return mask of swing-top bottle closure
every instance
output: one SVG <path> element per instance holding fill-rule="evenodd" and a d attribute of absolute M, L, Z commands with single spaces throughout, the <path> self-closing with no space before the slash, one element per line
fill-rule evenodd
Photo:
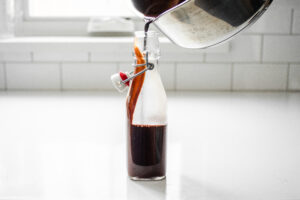
<path fill-rule="evenodd" d="M 132 64 L 133 67 L 141 67 L 146 66 L 146 68 L 139 72 L 135 74 L 134 75 L 134 71 L 128 72 L 120 72 L 112 75 L 111 78 L 113 85 L 119 92 L 124 92 L 130 84 L 129 85 L 129 81 L 130 81 L 136 77 L 144 73 L 148 70 L 153 70 L 154 68 L 154 64 L 149 62 L 148 57 L 148 52 L 146 52 L 145 59 L 146 57 L 146 62 L 143 64 Z"/>
<path fill-rule="evenodd" d="M 146 32 L 142 31 L 139 31 L 135 32 L 133 57 L 134 55 L 135 61 L 133 65 L 132 63 L 133 69 L 133 70 L 129 72 L 120 72 L 112 75 L 111 78 L 112 83 L 116 89 L 120 92 L 123 92 L 127 90 L 132 82 L 132 80 L 148 71 L 148 70 L 152 70 L 156 67 L 158 59 L 159 59 L 160 55 L 159 42 L 158 37 L 158 33 L 154 31 L 150 31 Z M 140 54 L 141 54 L 142 60 L 139 60 L 137 55 L 136 48 L 139 49 Z M 141 49 L 142 51 L 141 53 L 140 51 Z"/>

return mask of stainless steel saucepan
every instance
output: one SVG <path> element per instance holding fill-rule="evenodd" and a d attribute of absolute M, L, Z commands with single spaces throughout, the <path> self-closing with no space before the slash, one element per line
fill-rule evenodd
<path fill-rule="evenodd" d="M 268 8 L 272 1 L 273 0 L 187 0 L 180 4 L 163 13 L 156 18 L 154 22 L 155 26 L 174 43 L 182 47 L 189 48 L 204 48 L 218 44 L 232 37 L 251 24 L 253 24 L 264 12 Z"/>

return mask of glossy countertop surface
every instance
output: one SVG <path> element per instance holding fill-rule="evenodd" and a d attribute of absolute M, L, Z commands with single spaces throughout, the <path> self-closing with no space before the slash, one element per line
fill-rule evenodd
<path fill-rule="evenodd" d="M 215 93 L 168 93 L 168 110 L 167 179 L 163 181 L 149 182 L 137 182 L 129 180 L 127 176 L 126 165 L 125 97 L 112 92 L 83 93 L 3 92 L 0 95 L 0 199 L 74 200 L 105 199 L 146 199 L 191 200 L 195 199 L 216 200 L 257 200 L 293 200 L 300 199 L 300 93 L 229 93 L 225 92 Z"/>

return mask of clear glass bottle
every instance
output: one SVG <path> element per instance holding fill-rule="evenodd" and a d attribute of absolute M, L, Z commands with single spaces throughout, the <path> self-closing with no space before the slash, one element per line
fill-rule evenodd
<path fill-rule="evenodd" d="M 145 64 L 147 55 L 148 53 L 148 62 L 154 64 L 154 68 L 152 70 L 148 70 L 135 78 L 131 81 L 126 103 L 128 123 L 127 138 L 128 162 L 128 174 L 131 179 L 136 180 L 160 180 L 165 178 L 166 170 L 166 140 L 167 118 L 167 98 L 158 70 L 158 61 L 160 54 L 158 36 L 157 32 L 149 31 L 145 40 L 145 32 L 135 32 L 134 60 L 136 64 Z M 145 65 L 139 67 L 135 67 L 134 74 L 135 74 L 145 69 Z"/>

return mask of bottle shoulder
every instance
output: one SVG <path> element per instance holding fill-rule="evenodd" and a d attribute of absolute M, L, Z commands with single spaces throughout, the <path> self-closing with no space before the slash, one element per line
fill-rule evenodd
<path fill-rule="evenodd" d="M 156 70 L 147 71 L 145 75 L 145 79 L 138 98 L 135 109 L 133 117 L 133 123 L 143 125 L 163 125 L 167 124 L 167 98 L 165 90 L 159 73 L 156 68 Z"/>

